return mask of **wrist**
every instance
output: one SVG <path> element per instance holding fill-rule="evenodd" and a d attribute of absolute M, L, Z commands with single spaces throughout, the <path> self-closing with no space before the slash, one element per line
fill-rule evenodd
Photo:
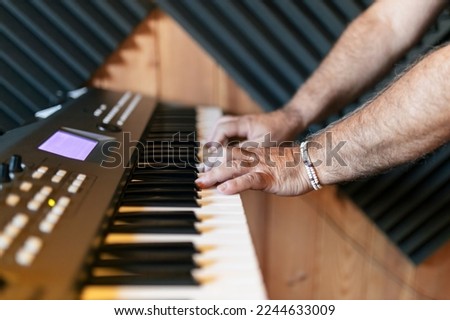
<path fill-rule="evenodd" d="M 292 133 L 292 137 L 294 137 L 301 133 L 306 129 L 309 124 L 306 122 L 301 109 L 293 105 L 288 104 L 282 108 L 277 110 L 282 118 L 286 128 Z"/>

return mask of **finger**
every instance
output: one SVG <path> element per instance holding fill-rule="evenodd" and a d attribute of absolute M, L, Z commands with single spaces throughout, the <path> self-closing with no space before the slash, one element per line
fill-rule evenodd
<path fill-rule="evenodd" d="M 244 160 L 249 162 L 253 162 L 257 159 L 257 155 L 253 151 L 249 150 L 245 150 L 240 148 L 234 147 L 230 147 L 224 148 L 220 145 L 218 146 L 214 145 L 204 150 L 203 158 L 203 166 L 205 173 L 215 167 L 217 167 L 224 163 L 235 160 Z"/>
<path fill-rule="evenodd" d="M 221 118 L 217 120 L 214 124 L 214 129 L 209 138 L 209 141 L 221 142 L 217 140 L 218 135 L 218 128 L 223 124 L 227 122 L 234 121 L 238 120 L 236 116 L 222 116 Z"/>
<path fill-rule="evenodd" d="M 264 190 L 268 189 L 269 185 L 269 180 L 267 176 L 263 173 L 259 172 L 251 172 L 235 178 L 225 182 L 221 184 L 217 187 L 219 191 L 225 194 L 235 194 L 249 189 L 254 190 Z"/>
<path fill-rule="evenodd" d="M 201 188 L 207 188 L 227 180 L 235 178 L 244 174 L 250 171 L 251 167 L 244 165 L 239 160 L 235 160 L 222 164 L 222 165 L 200 175 L 199 178 L 194 182 Z"/>
<path fill-rule="evenodd" d="M 215 128 L 211 137 L 210 141 L 214 141 L 222 144 L 226 144 L 230 138 L 237 137 L 241 137 L 246 138 L 247 134 L 247 126 L 243 124 L 242 117 L 228 117 L 223 120 L 219 120 Z"/>

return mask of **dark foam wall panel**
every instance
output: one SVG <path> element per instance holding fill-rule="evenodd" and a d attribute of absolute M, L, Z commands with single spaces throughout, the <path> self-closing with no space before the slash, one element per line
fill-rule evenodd
<path fill-rule="evenodd" d="M 119 44 L 148 13 L 154 6 L 153 2 L 147 0 L 0 0 L 0 11 L 1 30 L 0 39 L 1 50 L 0 71 L 0 131 L 6 131 L 34 120 L 35 112 L 57 103 L 64 98 L 64 93 L 84 85 L 91 75 L 116 48 Z"/>

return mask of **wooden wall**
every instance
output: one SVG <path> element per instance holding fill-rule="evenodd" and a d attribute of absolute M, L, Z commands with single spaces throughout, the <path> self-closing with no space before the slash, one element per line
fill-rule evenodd
<path fill-rule="evenodd" d="M 409 262 L 369 220 L 343 195 L 334 187 L 328 187 L 301 197 L 283 198 L 250 191 L 242 195 L 256 249 L 270 298 L 277 299 L 450 299 L 450 242 L 418 267 Z M 241 114 L 262 111 L 226 74 L 174 21 L 160 12 L 154 12 L 120 47 L 93 76 L 91 84 L 98 87 L 121 90 L 132 90 L 155 96 L 163 100 L 190 104 L 220 105 L 226 112 Z"/>

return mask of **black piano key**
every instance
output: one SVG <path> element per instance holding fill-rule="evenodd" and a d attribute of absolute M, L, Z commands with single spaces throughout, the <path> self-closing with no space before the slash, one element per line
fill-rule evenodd
<path fill-rule="evenodd" d="M 195 109 L 185 109 L 179 108 L 178 110 L 162 109 L 161 108 L 161 112 L 156 112 L 155 117 L 167 118 L 168 119 L 173 117 L 174 121 L 178 121 L 177 119 L 191 118 L 195 119 L 197 113 Z"/>
<path fill-rule="evenodd" d="M 159 135 L 164 137 L 175 138 L 182 141 L 189 139 L 195 138 L 196 137 L 196 133 L 195 129 L 193 130 L 184 130 L 186 131 L 180 130 L 171 131 L 163 130 L 160 131 L 153 128 L 148 131 L 147 131 L 145 135 L 146 137 L 155 136 L 159 136 Z"/>
<path fill-rule="evenodd" d="M 168 173 L 156 171 L 151 171 L 149 170 L 145 172 L 141 171 L 139 171 L 133 172 L 132 178 L 135 179 L 144 179 L 146 178 L 151 180 L 156 181 L 159 179 L 166 181 L 170 179 L 173 181 L 187 182 L 191 182 L 193 183 L 196 179 L 198 174 L 190 172 L 184 174 L 181 172 L 168 174 Z"/>
<path fill-rule="evenodd" d="M 176 114 L 181 113 L 196 112 L 196 111 L 195 107 L 191 106 L 172 104 L 171 104 L 164 102 L 160 102 L 156 110 L 159 112 L 164 113 L 172 113 L 176 112 Z"/>
<path fill-rule="evenodd" d="M 184 162 L 185 163 L 179 162 L 171 163 L 149 162 L 140 162 L 136 165 L 136 169 L 148 169 L 159 170 L 163 169 L 182 170 L 189 170 L 193 171 L 197 173 L 199 172 L 197 167 L 196 164 L 192 163 Z"/>
<path fill-rule="evenodd" d="M 176 189 L 174 188 L 173 190 L 169 189 L 163 189 L 145 188 L 141 188 L 143 189 L 126 190 L 124 194 L 126 197 L 131 196 L 139 197 L 138 196 L 144 197 L 150 194 L 153 196 L 160 196 L 175 197 L 178 195 L 183 194 L 183 196 L 186 196 L 191 197 L 196 199 L 200 199 L 201 197 L 196 190 Z"/>
<path fill-rule="evenodd" d="M 198 150 L 189 150 L 186 148 L 182 148 L 180 149 L 157 149 L 147 150 L 139 152 L 139 158 L 143 158 L 144 157 L 146 162 L 151 162 L 152 156 L 156 157 L 160 157 L 163 156 L 166 158 L 170 157 L 176 159 L 181 157 L 182 158 L 193 158 L 197 159 L 199 155 L 200 154 Z M 157 162 L 161 162 L 159 161 L 154 161 Z M 185 161 L 181 161 L 179 162 L 183 162 Z"/>
<path fill-rule="evenodd" d="M 163 170 L 164 165 L 174 165 L 180 163 L 182 167 L 189 166 L 193 168 L 199 164 L 199 158 L 198 154 L 194 154 L 180 153 L 176 154 L 166 153 L 141 153 L 138 158 L 139 163 L 152 165 L 150 164 L 155 163 L 155 167 L 161 166 Z"/>
<path fill-rule="evenodd" d="M 132 184 L 134 185 L 139 182 L 140 183 L 145 183 L 164 186 L 169 186 L 176 185 L 181 186 L 181 185 L 185 186 L 189 185 L 195 188 L 195 184 L 193 180 L 189 179 L 177 179 L 175 180 L 171 178 L 164 177 L 160 177 L 157 179 L 151 176 L 139 175 L 137 176 L 133 176 L 131 177 L 132 181 L 128 184 Z"/>
<path fill-rule="evenodd" d="M 192 242 L 158 242 L 156 243 L 126 243 L 104 244 L 100 246 L 100 251 L 117 255 L 121 255 L 124 254 L 128 256 L 131 254 L 136 255 L 140 257 L 148 253 L 176 253 L 174 254 L 185 253 L 192 254 L 199 253 Z"/>
<path fill-rule="evenodd" d="M 134 175 L 140 174 L 149 175 L 158 175 L 163 174 L 169 177 L 178 176 L 189 177 L 191 177 L 196 180 L 197 174 L 196 170 L 193 169 L 189 170 L 179 170 L 175 168 L 164 168 L 155 170 L 154 168 L 142 168 L 136 167 L 134 171 L 133 172 Z"/>
<path fill-rule="evenodd" d="M 146 149 L 150 150 L 155 149 L 166 149 L 164 150 L 171 149 L 187 149 L 185 148 L 200 150 L 200 142 L 195 139 L 184 139 L 181 141 L 172 139 L 174 137 L 165 137 L 161 136 L 159 139 L 155 137 L 151 139 L 151 138 L 146 139 L 144 143 L 146 144 Z"/>
<path fill-rule="evenodd" d="M 198 148 L 193 147 L 177 148 L 172 148 L 168 147 L 166 148 L 151 148 L 141 151 L 141 154 L 150 155 L 163 155 L 170 156 L 168 155 L 175 156 L 181 155 L 184 156 L 194 156 L 198 154 Z"/>
<path fill-rule="evenodd" d="M 150 134 L 155 132 L 164 133 L 173 133 L 175 137 L 178 132 L 189 132 L 192 134 L 194 133 L 196 129 L 194 125 L 170 125 L 167 124 L 163 125 L 156 125 L 151 128 L 148 133 Z"/>
<path fill-rule="evenodd" d="M 155 116 L 164 117 L 172 117 L 176 119 L 178 119 L 181 117 L 195 117 L 197 113 L 197 110 L 193 108 L 189 108 L 181 107 L 175 108 L 171 106 L 167 107 L 166 107 L 159 109 Z"/>
<path fill-rule="evenodd" d="M 175 257 L 178 259 L 162 260 L 147 260 L 125 259 L 115 259 L 99 260 L 95 261 L 93 267 L 96 268 L 97 267 L 102 268 L 115 269 L 131 273 L 144 274 L 148 272 L 158 272 L 166 270 L 169 271 L 190 271 L 199 267 L 193 260 L 192 258 L 187 258 Z"/>
<path fill-rule="evenodd" d="M 193 180 L 185 182 L 178 181 L 177 179 L 172 179 L 165 177 L 163 179 L 153 180 L 145 179 L 147 180 L 141 180 L 142 176 L 135 176 L 132 181 L 127 184 L 126 190 L 141 190 L 146 188 L 149 189 L 155 189 L 155 191 L 160 190 L 158 189 L 165 190 L 184 190 L 188 191 L 192 190 L 196 191 L 200 190 L 194 184 Z"/>
<path fill-rule="evenodd" d="M 146 153 L 165 154 L 180 154 L 178 153 L 185 154 L 197 154 L 199 150 L 199 147 L 193 146 L 176 147 L 166 146 L 160 146 L 162 147 L 156 146 L 158 147 L 152 148 L 150 147 L 145 150 Z"/>
<path fill-rule="evenodd" d="M 142 141 L 145 147 L 139 150 L 139 159 L 125 188 L 121 205 L 127 206 L 184 207 L 200 207 L 197 198 L 199 189 L 194 182 L 198 175 L 197 165 L 199 161 L 198 155 L 200 145 L 196 136 L 197 110 L 167 106 L 159 106 L 155 111 Z M 105 276 L 91 276 L 88 283 L 98 285 L 199 285 L 190 272 L 197 267 L 192 256 L 198 252 L 192 243 L 135 243 L 101 244 L 93 265 L 93 270 L 103 272 Z M 115 213 L 113 224 L 106 232 L 147 233 L 181 233 L 198 234 L 195 223 L 200 221 L 194 211 L 176 211 L 140 212 Z"/>
<path fill-rule="evenodd" d="M 167 147 L 169 146 L 181 148 L 182 147 L 199 147 L 199 142 L 195 135 L 191 133 L 192 134 L 184 134 L 180 135 L 174 134 L 170 132 L 163 133 L 162 131 L 157 133 L 150 133 L 144 138 L 143 142 L 145 146 L 149 148 L 158 147 Z"/>
<path fill-rule="evenodd" d="M 182 136 L 174 137 L 174 135 L 170 133 L 152 133 L 145 137 L 144 143 L 149 147 L 151 147 L 152 143 L 166 144 L 167 145 L 174 142 L 178 142 L 180 141 L 184 143 L 188 143 L 192 145 L 193 146 L 199 146 L 199 142 L 195 136 L 184 135 Z"/>
<path fill-rule="evenodd" d="M 176 111 L 167 111 L 169 112 L 162 111 L 160 114 L 159 112 L 154 115 L 155 119 L 166 119 L 166 121 L 169 121 L 169 119 L 175 119 L 172 121 L 177 121 L 180 119 L 195 119 L 196 117 L 196 110 L 191 111 L 190 109 L 189 112 L 184 112 L 183 108 L 178 110 Z"/>
<path fill-rule="evenodd" d="M 144 156 L 148 157 L 155 156 L 159 156 L 172 157 L 175 159 L 179 157 L 184 157 L 182 158 L 189 157 L 198 157 L 198 153 L 199 154 L 197 150 L 177 149 L 164 149 L 158 150 L 159 149 L 155 149 L 151 150 L 143 151 L 139 154 L 140 157 Z"/>
<path fill-rule="evenodd" d="M 177 140 L 163 141 L 147 140 L 146 144 L 148 148 L 155 149 L 176 149 L 180 148 L 187 149 L 185 148 L 194 149 L 198 149 L 199 142 L 197 141 L 188 140 L 184 141 Z"/>
<path fill-rule="evenodd" d="M 122 200 L 125 201 L 156 201 L 154 202 L 162 201 L 160 202 L 169 201 L 175 201 L 173 202 L 179 201 L 183 202 L 187 201 L 191 201 L 196 202 L 197 200 L 195 197 L 187 195 L 182 195 L 172 196 L 146 194 L 147 195 L 141 195 L 125 194 Z"/>
<path fill-rule="evenodd" d="M 115 215 L 115 219 L 125 220 L 129 220 L 134 221 L 135 219 L 138 221 L 145 219 L 154 220 L 180 220 L 194 222 L 200 222 L 194 211 L 153 211 L 145 212 L 138 211 L 140 212 L 133 212 L 119 213 Z"/>
<path fill-rule="evenodd" d="M 157 181 L 149 180 L 148 182 L 148 179 L 144 181 L 142 180 L 133 180 L 128 183 L 127 188 L 146 188 L 144 187 L 151 188 L 155 187 L 172 188 L 185 188 L 189 189 L 192 188 L 198 191 L 201 190 L 195 184 L 195 183 L 190 181 L 188 182 L 183 182 L 175 181 L 168 179 L 161 179 Z"/>
<path fill-rule="evenodd" d="M 188 221 L 176 220 L 150 220 L 146 219 L 132 224 L 115 224 L 108 228 L 108 232 L 113 233 L 141 233 L 164 234 L 199 234 L 199 232 L 196 228 L 193 222 Z"/>
<path fill-rule="evenodd" d="M 160 135 L 158 134 L 165 135 L 169 135 L 173 136 L 177 138 L 188 137 L 192 137 L 196 135 L 196 130 L 192 128 L 190 128 L 187 130 L 183 130 L 179 129 L 172 131 L 154 129 L 158 127 L 152 127 L 145 133 L 147 136 L 152 135 Z"/>
<path fill-rule="evenodd" d="M 176 207 L 199 208 L 200 206 L 198 202 L 193 199 L 175 199 L 171 198 L 169 199 L 145 199 L 141 200 L 137 199 L 124 199 L 120 205 L 126 206 L 133 207 Z"/>
<path fill-rule="evenodd" d="M 197 121 L 196 116 L 187 116 L 179 115 L 181 116 L 163 115 L 156 115 L 152 117 L 152 122 L 162 124 L 193 124 L 197 123 Z"/>
<path fill-rule="evenodd" d="M 163 165 L 170 165 L 174 166 L 174 164 L 180 163 L 181 167 L 190 166 L 193 170 L 199 163 L 199 158 L 197 154 L 185 154 L 181 153 L 177 154 L 159 153 L 145 153 L 140 155 L 138 161 L 143 164 L 147 163 L 149 164 L 154 163 L 157 165 L 154 167 L 159 168 L 157 164 L 161 164 L 160 169 L 161 170 L 165 169 Z M 166 168 L 170 170 L 170 167 Z"/>
<path fill-rule="evenodd" d="M 93 285 L 110 285 L 114 286 L 125 285 L 159 285 L 163 286 L 176 285 L 182 285 L 195 286 L 200 284 L 192 277 L 191 272 L 174 272 L 169 271 L 165 272 L 158 272 L 150 273 L 143 275 L 128 275 L 110 276 L 92 277 L 88 280 L 88 284 Z"/>
<path fill-rule="evenodd" d="M 159 175 L 162 178 L 170 178 L 174 179 L 179 178 L 191 179 L 193 181 L 197 178 L 198 174 L 195 170 L 189 170 L 167 169 L 161 169 L 157 170 L 146 168 L 136 168 L 133 172 L 133 176 L 137 176 L 141 175 L 150 176 L 156 179 Z"/>
<path fill-rule="evenodd" d="M 183 113 L 181 112 L 176 114 L 172 113 L 162 112 L 164 113 L 155 113 L 152 117 L 152 122 L 155 124 L 161 124 L 170 123 L 168 124 L 177 123 L 187 123 L 196 122 L 197 118 L 196 114 L 190 113 Z"/>
<path fill-rule="evenodd" d="M 152 120 L 153 126 L 162 125 L 183 125 L 192 124 L 190 125 L 197 123 L 197 120 L 195 114 L 194 116 L 190 116 L 176 115 L 180 118 L 176 119 L 174 116 L 170 116 L 161 114 L 155 114 Z"/>
<path fill-rule="evenodd" d="M 136 263 L 153 265 L 158 266 L 165 264 L 171 263 L 178 264 L 187 264 L 197 266 L 193 258 L 192 253 L 186 252 L 143 252 L 146 254 L 141 254 L 141 252 L 137 252 L 138 254 L 131 252 L 119 252 L 119 254 L 110 253 L 106 256 L 100 252 L 98 257 L 95 261 L 95 265 L 100 266 L 121 266 L 127 264 L 136 264 Z"/>

